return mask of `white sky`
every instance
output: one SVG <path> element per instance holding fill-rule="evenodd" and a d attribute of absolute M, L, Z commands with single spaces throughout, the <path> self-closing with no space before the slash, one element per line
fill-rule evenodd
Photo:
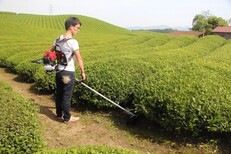
<path fill-rule="evenodd" d="M 192 21 L 196 14 L 200 14 L 204 11 L 210 10 L 212 14 L 218 17 L 221 17 L 226 20 L 231 19 L 231 0 L 191 0 L 193 1 L 185 0 L 96 0 L 39 0 L 0 0 L 0 11 L 7 11 L 19 13 L 41 14 L 45 15 L 70 14 L 83 15 L 96 18 L 124 28 L 138 26 L 149 27 L 147 26 L 165 25 L 173 27 L 180 26 L 192 26 Z"/>

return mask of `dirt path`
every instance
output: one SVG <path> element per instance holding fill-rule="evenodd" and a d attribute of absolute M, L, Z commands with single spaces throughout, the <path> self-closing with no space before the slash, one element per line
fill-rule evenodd
<path fill-rule="evenodd" d="M 72 111 L 72 114 L 80 117 L 80 120 L 78 122 L 70 124 L 66 124 L 56 119 L 55 115 L 54 96 L 41 94 L 36 93 L 33 89 L 33 84 L 23 82 L 20 77 L 14 74 L 10 73 L 4 68 L 0 68 L 0 80 L 4 81 L 12 86 L 13 90 L 28 98 L 34 102 L 39 106 L 40 110 L 38 114 L 40 123 L 41 123 L 43 136 L 48 148 L 57 148 L 74 146 L 89 145 L 105 145 L 109 146 L 122 148 L 133 149 L 146 153 L 153 153 L 155 150 L 155 153 L 168 153 L 173 150 L 165 146 L 161 146 L 155 142 L 151 142 L 149 137 L 142 135 L 142 131 L 139 134 L 133 133 L 137 131 L 130 127 L 128 132 L 126 127 L 122 122 L 121 127 L 117 124 L 111 119 L 112 115 L 105 113 L 93 112 L 93 113 L 89 111 L 81 112 Z"/>
<path fill-rule="evenodd" d="M 78 146 L 89 145 L 100 145 L 137 150 L 141 153 L 153 154 L 152 153 L 158 154 L 179 153 L 190 153 L 194 154 L 201 153 L 216 153 L 215 150 L 207 145 L 205 147 L 203 144 L 195 145 L 189 144 L 189 146 L 182 146 L 168 139 L 167 135 L 158 130 L 150 129 L 150 127 L 139 121 L 136 127 L 126 127 L 126 119 L 120 115 L 122 112 L 113 112 L 108 113 L 99 111 L 95 112 L 91 110 L 84 109 L 72 110 L 72 115 L 81 117 L 78 122 L 70 124 L 66 124 L 56 118 L 55 111 L 54 96 L 51 94 L 40 94 L 34 90 L 34 84 L 25 82 L 17 75 L 11 73 L 5 68 L 0 68 L 0 80 L 10 84 L 14 91 L 29 99 L 37 105 L 40 110 L 38 115 L 44 140 L 48 148 L 61 148 Z"/>

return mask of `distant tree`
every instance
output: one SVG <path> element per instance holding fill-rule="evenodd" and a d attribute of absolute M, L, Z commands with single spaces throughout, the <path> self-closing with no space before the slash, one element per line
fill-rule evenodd
<path fill-rule="evenodd" d="M 199 14 L 194 17 L 192 25 L 192 30 L 197 31 L 203 32 L 206 36 L 207 35 L 211 34 L 212 30 L 217 27 L 220 26 L 227 26 L 228 24 L 228 22 L 223 19 L 219 17 L 217 17 L 211 14 L 210 11 L 205 11 L 203 12 L 201 13 L 203 14 Z"/>
<path fill-rule="evenodd" d="M 228 26 L 228 22 L 223 19 L 220 17 L 210 16 L 212 17 L 209 17 L 207 21 L 208 21 L 208 26 L 207 33 L 210 34 L 211 34 L 212 30 L 219 26 Z"/>
<path fill-rule="evenodd" d="M 204 16 L 200 14 L 201 15 L 196 15 L 193 20 L 193 25 L 192 30 L 195 31 L 199 31 L 205 33 L 206 32 L 206 28 L 208 27 L 207 19 L 204 17 L 206 16 Z"/>

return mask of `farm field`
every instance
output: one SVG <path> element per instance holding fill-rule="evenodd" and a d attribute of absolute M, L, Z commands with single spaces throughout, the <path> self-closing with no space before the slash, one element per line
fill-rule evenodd
<path fill-rule="evenodd" d="M 90 17 L 78 16 L 83 24 L 80 31 L 76 39 L 80 42 L 81 54 L 84 60 L 87 78 L 86 83 L 103 94 L 114 100 L 142 117 L 151 121 L 150 125 L 151 131 L 155 131 L 155 125 L 163 130 L 177 136 L 189 136 L 197 137 L 206 134 L 215 134 L 224 135 L 227 139 L 223 147 L 224 151 L 229 150 L 228 146 L 231 145 L 230 137 L 231 129 L 231 60 L 231 41 L 217 36 L 208 36 L 199 39 L 191 36 L 175 37 L 169 35 L 152 32 L 148 32 L 130 31 Z M 29 82 L 32 82 L 37 91 L 45 92 L 49 93 L 54 91 L 54 74 L 50 75 L 46 74 L 42 65 L 31 63 L 32 60 L 41 58 L 44 51 L 48 50 L 50 46 L 57 36 L 63 32 L 63 23 L 68 15 L 56 16 L 45 16 L 39 15 L 17 14 L 6 12 L 0 12 L 0 19 L 1 23 L 0 28 L 0 65 L 9 69 L 22 77 Z M 114 106 L 100 99 L 83 87 L 76 85 L 73 101 L 75 104 L 83 106 L 92 106 L 100 110 L 107 108 L 112 109 Z M 79 77 L 78 70 L 75 77 Z M 165 151 L 168 153 L 169 149 Z"/>
<path fill-rule="evenodd" d="M 126 119 L 123 115 L 119 115 L 118 112 L 108 112 L 82 108 L 73 109 L 72 113 L 80 117 L 80 121 L 71 125 L 66 125 L 57 120 L 54 116 L 55 111 L 54 102 L 54 95 L 50 94 L 42 94 L 35 91 L 33 89 L 34 84 L 25 82 L 20 76 L 10 73 L 6 68 L 0 68 L 0 74 L 1 72 L 0 80 L 11 85 L 13 90 L 30 100 L 38 106 L 40 111 L 38 114 L 39 122 L 42 128 L 41 130 L 47 149 L 63 149 L 69 147 L 76 147 L 90 145 L 98 145 L 112 147 L 116 147 L 126 149 L 130 149 L 138 151 L 138 153 L 153 153 L 154 150 L 156 154 L 179 153 L 189 153 L 196 154 L 199 152 L 207 153 L 211 152 L 215 152 L 219 149 L 213 142 L 207 143 L 202 140 L 195 143 L 189 140 L 187 144 L 183 144 L 185 139 L 174 141 L 169 134 L 164 133 L 161 129 L 157 128 L 154 132 L 150 130 L 151 126 L 146 125 L 145 122 L 139 121 L 136 127 L 128 127 L 125 125 Z M 68 134 L 62 133 L 68 130 Z M 144 126 L 149 128 L 147 130 Z"/>

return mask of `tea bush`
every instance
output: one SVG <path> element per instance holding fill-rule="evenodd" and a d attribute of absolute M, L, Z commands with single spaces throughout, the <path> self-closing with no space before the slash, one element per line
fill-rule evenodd
<path fill-rule="evenodd" d="M 48 73 L 45 72 L 43 67 L 39 67 L 36 72 L 33 76 L 33 78 L 35 82 L 37 90 L 42 91 L 44 91 L 51 92 L 55 90 L 55 74 L 54 72 Z"/>
<path fill-rule="evenodd" d="M 86 69 L 88 76 L 86 83 L 87 84 L 109 98 L 124 106 L 132 105 L 134 95 L 134 91 L 139 89 L 135 89 L 145 78 L 147 76 L 156 71 L 150 66 L 146 63 L 137 59 L 133 59 L 124 57 L 119 57 L 115 59 L 117 60 L 109 59 L 92 63 L 87 65 Z M 78 86 L 75 93 L 76 97 L 81 92 L 81 98 L 89 103 L 90 102 L 94 104 L 99 107 L 114 107 L 113 105 L 103 100 L 98 98 L 93 92 L 91 92 L 82 86 Z"/>
<path fill-rule="evenodd" d="M 37 70 L 41 68 L 41 65 L 39 65 L 35 63 L 31 63 L 31 60 L 27 60 L 25 61 L 24 61 L 20 63 L 16 66 L 14 68 L 16 73 L 25 79 L 26 81 L 30 82 L 34 82 L 35 80 L 35 78 Z"/>
<path fill-rule="evenodd" d="M 196 134 L 202 131 L 213 132 L 231 132 L 230 117 L 231 117 L 230 98 L 230 83 L 229 79 L 230 69 L 222 69 L 218 64 L 218 67 L 210 62 L 209 63 L 211 55 L 222 49 L 225 52 L 227 44 L 223 46 L 225 43 L 223 39 L 213 36 L 202 39 L 202 41 L 207 39 L 206 43 L 213 42 L 213 39 L 218 39 L 215 43 L 211 44 L 206 48 L 206 44 L 202 45 L 186 50 L 190 58 L 184 57 L 183 61 L 179 60 L 183 57 L 179 57 L 173 58 L 178 61 L 173 65 L 169 65 L 167 60 L 166 67 L 146 79 L 141 86 L 139 93 L 136 93 L 136 109 L 145 114 L 147 117 L 152 119 L 166 129 L 179 134 L 184 132 L 188 132 Z M 207 50 L 207 55 L 201 52 L 194 54 L 201 48 L 205 51 Z M 221 56 L 224 54 L 219 52 Z M 174 50 L 170 52 L 174 53 Z M 228 57 L 230 54 L 226 54 Z M 199 44 L 200 42 L 195 43 Z"/>
<path fill-rule="evenodd" d="M 230 132 L 231 130 L 230 120 L 231 116 L 231 107 L 228 102 L 230 101 L 228 96 L 230 96 L 230 85 L 226 85 L 222 82 L 231 82 L 218 73 L 208 69 L 197 63 L 189 63 L 177 68 L 171 68 L 167 69 L 163 72 L 159 72 L 155 75 L 145 80 L 139 89 L 140 89 L 139 93 L 136 93 L 136 109 L 140 112 L 144 113 L 147 117 L 158 123 L 166 129 L 177 134 L 187 133 L 189 132 L 195 135 L 203 131 L 210 132 Z"/>
<path fill-rule="evenodd" d="M 174 37 L 169 35 L 152 32 L 139 31 L 135 32 L 126 30 L 116 26 L 100 21 L 96 19 L 83 16 L 78 16 L 83 24 L 81 28 L 81 32 L 77 36 L 80 43 L 81 54 L 84 60 L 87 78 L 86 83 L 107 97 L 125 107 L 131 108 L 135 112 L 139 114 L 143 114 L 148 118 L 152 119 L 154 123 L 158 123 L 165 129 L 179 134 L 189 132 L 195 135 L 201 132 L 230 132 L 230 106 L 231 102 L 230 97 L 230 47 L 231 42 L 218 36 L 207 36 L 200 39 L 192 36 Z M 42 65 L 32 64 L 31 60 L 41 58 L 44 51 L 48 50 L 56 37 L 63 32 L 62 26 L 67 16 L 46 16 L 4 13 L 0 14 L 1 27 L 0 36 L 0 65 L 10 68 L 19 74 L 31 81 L 35 81 L 37 89 L 43 91 L 54 91 L 55 87 L 54 78 L 54 74 L 49 75 L 45 73 Z M 77 102 L 76 100 L 80 98 L 85 103 L 91 103 L 98 107 L 115 107 L 100 98 L 82 86 L 76 84 L 73 101 Z M 78 69 L 76 69 L 76 77 L 80 78 Z"/>
<path fill-rule="evenodd" d="M 12 88 L 0 81 L 0 98 L 1 104 L 0 113 L 1 111 L 0 121 L 1 125 L 0 126 L 0 153 L 4 153 L 8 154 L 13 153 L 28 153 L 28 154 L 36 152 L 43 148 L 43 143 L 41 135 L 39 129 L 37 116 L 38 108 L 36 107 L 29 101 L 18 94 L 12 91 Z"/>

